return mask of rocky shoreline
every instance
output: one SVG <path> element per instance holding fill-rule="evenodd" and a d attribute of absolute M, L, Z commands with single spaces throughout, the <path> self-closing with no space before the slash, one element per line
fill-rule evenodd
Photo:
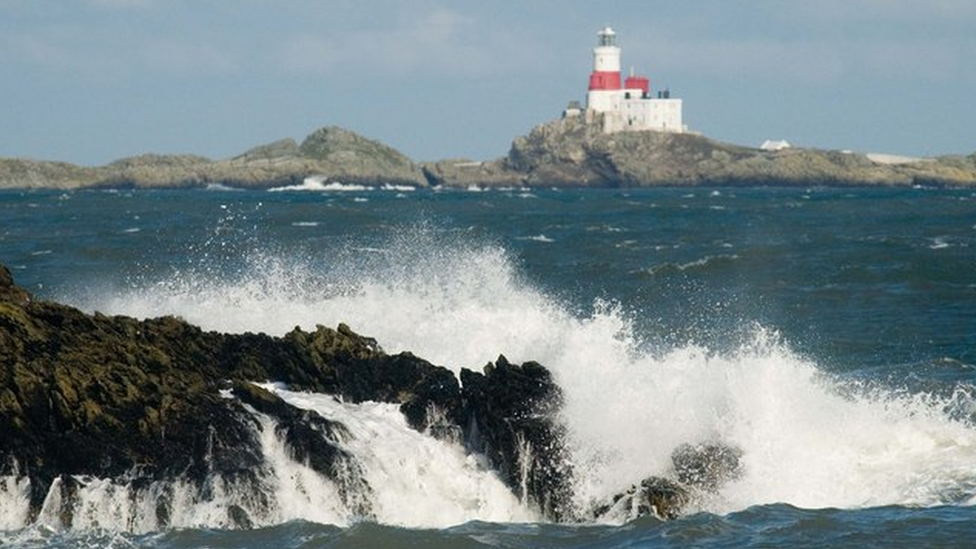
<path fill-rule="evenodd" d="M 342 442 L 352 436 L 343 424 L 291 405 L 254 382 L 276 381 L 294 390 L 327 394 L 351 403 L 370 401 L 396 404 L 412 428 L 482 456 L 512 492 L 547 520 L 570 522 L 612 518 L 624 520 L 648 513 L 668 518 L 679 516 L 697 493 L 711 491 L 739 473 L 738 451 L 717 443 L 675 449 L 673 477 L 646 479 L 609 501 L 581 510 L 573 500 L 573 467 L 566 448 L 567 434 L 558 418 L 562 403 L 561 391 L 548 370 L 538 363 L 511 364 L 502 356 L 479 372 L 462 369 L 460 375 L 408 353 L 386 354 L 373 339 L 356 334 L 345 325 L 307 332 L 297 328 L 283 336 L 208 333 L 178 318 L 137 319 L 84 313 L 66 305 L 38 300 L 14 283 L 8 269 L 0 265 L 0 446 L 0 491 L 22 485 L 27 501 L 24 526 L 53 515 L 62 528 L 70 528 L 78 511 L 78 491 L 99 478 L 127 487 L 128 498 L 151 501 L 154 529 L 170 527 L 177 483 L 205 500 L 216 482 L 245 494 L 251 506 L 228 505 L 225 526 L 248 529 L 271 502 L 263 486 L 261 436 L 270 426 L 290 457 L 335 484 L 345 507 L 365 521 L 372 517 L 371 494 L 384 488 L 370 485 Z"/>
<path fill-rule="evenodd" d="M 192 155 L 145 155 L 119 160 L 102 167 L 85 167 L 67 163 L 0 157 L 0 189 L 163 188 L 194 188 L 218 185 L 236 188 L 263 189 L 301 184 L 309 177 L 350 185 L 407 185 L 415 187 L 441 186 L 449 188 L 534 186 L 553 187 L 748 186 L 897 186 L 976 187 L 976 154 L 907 159 L 842 151 L 796 148 L 770 151 L 719 142 L 694 133 L 626 132 L 605 135 L 597 122 L 587 123 L 583 117 L 569 117 L 538 125 L 527 135 L 515 139 L 506 157 L 487 161 L 460 159 L 418 163 L 390 147 L 335 126 L 318 129 L 299 143 L 289 138 L 259 146 L 231 159 L 214 160 Z"/>

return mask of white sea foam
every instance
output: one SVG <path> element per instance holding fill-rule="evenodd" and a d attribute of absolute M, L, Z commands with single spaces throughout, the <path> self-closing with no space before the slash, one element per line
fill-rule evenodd
<path fill-rule="evenodd" d="M 382 190 L 389 191 L 405 192 L 409 192 L 416 191 L 416 187 L 408 185 L 401 185 L 385 184 L 379 188 Z"/>
<path fill-rule="evenodd" d="M 695 344 L 661 352 L 646 349 L 620 306 L 598 302 L 591 313 L 578 314 L 525 281 L 509 252 L 499 246 L 442 236 L 424 227 L 400 231 L 372 253 L 330 253 L 331 263 L 256 253 L 244 275 L 215 281 L 208 271 L 180 273 L 164 281 L 101 297 L 89 308 L 138 316 L 177 314 L 206 328 L 232 332 L 259 331 L 280 335 L 295 326 L 350 324 L 357 331 L 375 337 L 388 352 L 406 350 L 453 369 L 478 368 L 502 352 L 512 361 L 537 360 L 552 370 L 565 393 L 564 419 L 571 433 L 580 504 L 615 493 L 647 476 L 669 474 L 671 451 L 682 443 L 720 440 L 743 450 L 744 475 L 703 507 L 720 513 L 763 503 L 782 502 L 805 507 L 854 507 L 892 504 L 923 505 L 966 502 L 976 496 L 976 429 L 946 411 L 954 403 L 932 396 L 853 386 L 828 377 L 811 360 L 797 355 L 773 331 L 757 326 L 746 330 L 754 335 L 737 350 L 720 352 Z M 972 406 L 973 399 L 964 386 L 954 398 Z M 402 523 L 425 522 L 416 517 L 390 519 Z M 402 445 L 420 444 L 419 440 L 403 440 Z"/>
<path fill-rule="evenodd" d="M 535 235 L 522 237 L 518 237 L 517 240 L 521 240 L 534 241 L 544 243 L 552 243 L 556 241 L 550 237 L 549 237 L 544 234 Z"/>
<path fill-rule="evenodd" d="M 356 192 L 373 190 L 373 188 L 362 185 L 354 184 L 344 184 L 336 181 L 328 182 L 328 178 L 323 176 L 312 176 L 304 178 L 302 184 L 296 185 L 290 185 L 271 188 L 268 192 L 299 191 L 332 192 Z"/>
<path fill-rule="evenodd" d="M 6 476 L 0 476 L 0 531 L 11 530 L 22 527 L 26 523 L 29 513 L 29 503 L 30 483 L 27 477 L 21 476 L 19 471 L 15 469 L 14 474 Z"/>
<path fill-rule="evenodd" d="M 326 418 L 338 421 L 347 427 L 351 434 L 344 447 L 356 457 L 373 492 L 372 509 L 378 521 L 387 524 L 415 527 L 445 527 L 475 520 L 502 522 L 528 522 L 539 518 L 521 503 L 491 470 L 475 456 L 467 455 L 460 445 L 442 441 L 410 429 L 396 405 L 375 403 L 353 404 L 338 403 L 332 396 L 291 392 L 267 386 L 295 406 L 316 411 Z"/>
<path fill-rule="evenodd" d="M 225 192 L 240 192 L 243 190 L 238 188 L 228 186 L 220 183 L 208 183 L 204 190 L 208 191 Z"/>
<path fill-rule="evenodd" d="M 442 441 L 410 429 L 396 405 L 372 403 L 344 404 L 327 395 L 292 393 L 272 385 L 264 385 L 298 407 L 315 410 L 324 417 L 341 422 L 350 431 L 338 443 L 353 456 L 366 484 L 355 484 L 343 494 L 340 485 L 344 471 L 340 463 L 333 471 L 338 480 L 330 480 L 290 457 L 271 418 L 256 413 L 264 465 L 254 472 L 258 484 L 239 484 L 217 476 L 207 478 L 203 487 L 183 479 L 136 485 L 122 479 L 72 477 L 71 530 L 102 530 L 144 533 L 166 528 L 236 528 L 230 509 L 241 509 L 255 527 L 268 526 L 296 520 L 347 526 L 364 519 L 406 527 L 442 528 L 475 520 L 502 522 L 526 522 L 539 520 L 539 516 L 520 501 L 478 456 L 466 454 L 461 445 Z M 0 531 L 21 529 L 27 524 L 30 483 L 27 478 L 16 474 L 0 478 Z M 34 525 L 58 533 L 69 527 L 64 521 L 63 480 L 60 476 L 53 481 Z M 161 524 L 159 509 L 165 506 L 167 519 Z M 368 510 L 366 517 L 360 515 L 360 508 Z"/>

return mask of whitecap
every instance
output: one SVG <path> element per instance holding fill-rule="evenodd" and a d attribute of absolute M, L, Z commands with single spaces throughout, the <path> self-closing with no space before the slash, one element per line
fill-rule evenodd
<path fill-rule="evenodd" d="M 90 308 L 142 318 L 174 313 L 209 330 L 285 334 L 298 324 L 306 329 L 345 322 L 356 331 L 376 338 L 388 353 L 408 351 L 457 372 L 462 368 L 478 369 L 502 353 L 513 362 L 536 361 L 549 368 L 565 394 L 564 420 L 577 476 L 576 501 L 581 505 L 610 496 L 651 475 L 669 475 L 672 450 L 684 443 L 720 441 L 742 450 L 743 476 L 700 505 L 706 511 L 723 513 L 772 502 L 815 508 L 897 505 L 940 505 L 976 497 L 976 428 L 950 416 L 946 399 L 928 394 L 858 386 L 828 377 L 814 360 L 796 354 L 775 330 L 756 325 L 742 328 L 749 335 L 739 349 L 718 351 L 704 343 L 679 345 L 671 349 L 648 349 L 621 304 L 596 302 L 588 312 L 570 308 L 525 280 L 510 252 L 496 244 L 473 241 L 424 226 L 396 227 L 374 253 L 363 253 L 363 244 L 326 252 L 327 262 L 256 252 L 242 274 L 217 280 L 207 268 L 161 275 L 159 282 L 101 297 Z M 700 268 L 712 261 L 733 261 L 736 255 L 718 255 L 669 266 L 676 270 Z"/>
<path fill-rule="evenodd" d="M 551 243 L 555 242 L 555 240 L 543 234 L 529 236 L 521 237 L 517 237 L 516 240 L 531 241 L 546 243 Z"/>
<path fill-rule="evenodd" d="M 385 184 L 379 189 L 387 191 L 412 192 L 417 190 L 417 188 L 413 186 L 407 185 L 401 185 Z"/>
<path fill-rule="evenodd" d="M 269 188 L 268 192 L 299 191 L 330 192 L 351 192 L 368 191 L 373 190 L 373 187 L 355 184 L 345 184 L 335 181 L 327 183 L 328 178 L 324 176 L 311 176 L 305 178 L 302 184 Z"/>
<path fill-rule="evenodd" d="M 238 192 L 242 191 L 242 189 L 231 187 L 221 183 L 208 183 L 204 190 L 208 191 L 225 192 L 229 191 Z"/>

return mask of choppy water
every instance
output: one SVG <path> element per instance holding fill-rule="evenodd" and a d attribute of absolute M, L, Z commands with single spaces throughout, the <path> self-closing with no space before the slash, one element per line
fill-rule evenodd
<path fill-rule="evenodd" d="M 970 547 L 976 529 L 976 192 L 926 189 L 734 189 L 573 191 L 409 192 L 400 189 L 303 192 L 165 191 L 105 192 L 0 192 L 0 259 L 33 293 L 91 310 L 142 317 L 174 313 L 212 330 L 282 332 L 342 322 L 377 339 L 387 351 L 408 350 L 451 369 L 478 368 L 502 352 L 512 361 L 537 360 L 551 369 L 566 394 L 565 418 L 580 479 L 575 494 L 581 506 L 667 469 L 672 449 L 683 442 L 722 439 L 743 449 L 744 475 L 675 523 L 647 518 L 628 523 L 578 526 L 542 524 L 467 455 L 413 441 L 385 409 L 326 409 L 310 395 L 296 403 L 358 424 L 363 440 L 398 441 L 399 458 L 363 449 L 368 475 L 387 488 L 377 492 L 377 522 L 357 522 L 323 499 L 283 506 L 256 532 L 232 532 L 200 519 L 166 532 L 125 531 L 105 516 L 86 531 L 63 532 L 41 525 L 22 529 L 0 503 L 0 543 L 17 546 L 324 547 L 696 547 Z"/>

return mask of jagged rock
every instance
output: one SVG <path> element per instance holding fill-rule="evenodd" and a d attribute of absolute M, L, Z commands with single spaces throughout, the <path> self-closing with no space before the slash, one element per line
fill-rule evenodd
<path fill-rule="evenodd" d="M 247 512 L 243 508 L 238 505 L 232 505 L 228 507 L 228 517 L 230 521 L 237 529 L 248 530 L 254 527 L 253 522 Z"/>
<path fill-rule="evenodd" d="M 390 356 L 383 354 L 373 340 L 357 335 L 343 325 L 338 331 L 320 327 L 313 335 L 297 330 L 280 339 L 261 334 L 227 335 L 204 331 L 172 316 L 140 321 L 131 318 L 88 315 L 67 306 L 36 300 L 14 285 L 7 268 L 0 268 L 0 433 L 0 463 L 31 478 L 31 511 L 36 516 L 53 481 L 63 475 L 90 475 L 100 478 L 116 478 L 136 470 L 146 479 L 188 478 L 201 484 L 214 473 L 234 482 L 253 483 L 262 460 L 254 416 L 243 407 L 244 401 L 279 421 L 279 434 L 296 458 L 327 476 L 346 457 L 333 442 L 343 435 L 339 426 L 243 386 L 244 381 L 274 379 L 302 389 L 327 391 L 351 399 L 373 399 L 404 404 L 415 398 L 414 390 L 434 394 L 435 379 L 443 382 L 445 371 L 408 354 Z M 240 399 L 227 399 L 220 394 L 230 381 Z M 356 479 L 347 463 L 341 466 L 349 478 Z M 361 516 L 370 517 L 368 509 L 354 508 Z"/>
<path fill-rule="evenodd" d="M 297 409 L 276 395 L 253 384 L 236 381 L 232 390 L 234 395 L 260 412 L 270 416 L 276 420 L 276 435 L 283 441 L 291 459 L 303 463 L 323 476 L 335 482 L 344 505 L 358 517 L 364 519 L 375 518 L 370 504 L 372 488 L 367 481 L 360 466 L 347 451 L 341 447 L 341 442 L 352 437 L 345 426 L 340 423 L 326 419 L 314 411 Z"/>
<path fill-rule="evenodd" d="M 548 370 L 535 362 L 513 365 L 502 356 L 481 373 L 462 371 L 463 389 L 452 372 L 406 352 L 387 356 L 372 338 L 360 336 L 341 323 L 336 330 L 318 326 L 313 333 L 296 329 L 279 338 L 263 334 L 223 334 L 208 332 L 172 316 L 143 320 L 83 312 L 65 305 L 37 300 L 15 285 L 8 270 L 0 265 L 0 437 L 0 473 L 30 478 L 30 520 L 37 517 L 54 482 L 60 482 L 65 509 L 70 510 L 76 488 L 68 478 L 124 479 L 141 490 L 158 481 L 187 479 L 205 494 L 215 474 L 235 486 L 260 491 L 263 457 L 259 437 L 263 424 L 253 412 L 271 417 L 290 456 L 336 482 L 346 507 L 362 518 L 371 518 L 370 486 L 341 443 L 349 434 L 344 427 L 313 412 L 298 409 L 250 381 L 275 380 L 296 389 L 328 393 L 349 402 L 378 401 L 398 404 L 411 426 L 439 437 L 465 442 L 472 451 L 484 452 L 513 491 L 554 519 L 575 518 L 571 506 L 571 476 L 558 417 L 562 397 Z M 166 525 L 173 512 L 164 490 L 154 505 L 158 524 Z M 244 509 L 228 509 L 228 523 L 244 528 L 254 523 Z M 73 517 L 65 510 L 60 521 L 68 525 Z"/>
<path fill-rule="evenodd" d="M 5 301 L 9 302 L 15 306 L 23 307 L 29 300 L 29 294 L 24 290 L 14 284 L 12 274 L 6 266 L 0 265 L 0 303 Z"/>
<path fill-rule="evenodd" d="M 466 422 L 462 425 L 468 446 L 485 454 L 498 471 L 501 478 L 521 497 L 538 506 L 547 517 L 562 521 L 574 516 L 571 500 L 572 470 L 564 443 L 565 431 L 556 418 L 562 403 L 562 394 L 548 370 L 533 361 L 514 366 L 502 355 L 494 363 L 486 365 L 482 374 L 465 369 L 461 371 L 462 397 Z"/>

